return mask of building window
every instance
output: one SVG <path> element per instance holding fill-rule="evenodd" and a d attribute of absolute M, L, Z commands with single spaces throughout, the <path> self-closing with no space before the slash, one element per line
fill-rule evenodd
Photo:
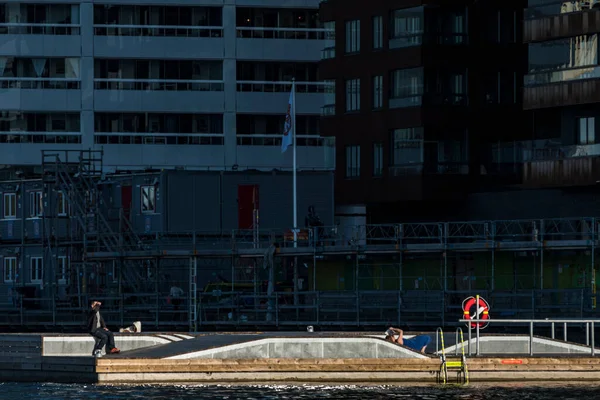
<path fill-rule="evenodd" d="M 394 166 L 400 166 L 412 164 L 422 164 L 423 162 L 424 143 L 423 138 L 423 128 L 404 128 L 402 129 L 396 129 L 392 131 L 392 148 L 391 161 Z"/>
<path fill-rule="evenodd" d="M 346 44 L 345 49 L 346 53 L 356 53 L 360 51 L 360 20 L 346 21 Z"/>
<path fill-rule="evenodd" d="M 16 210 L 16 193 L 5 193 L 3 197 L 4 203 L 4 218 L 12 219 L 16 218 L 17 215 Z"/>
<path fill-rule="evenodd" d="M 383 18 L 380 16 L 374 16 L 372 20 L 373 26 L 373 49 L 383 49 Z"/>
<path fill-rule="evenodd" d="M 595 117 L 583 117 L 578 119 L 579 125 L 578 127 L 579 139 L 579 144 L 585 145 L 588 144 L 595 144 Z"/>
<path fill-rule="evenodd" d="M 396 108 L 417 106 L 421 105 L 421 102 L 424 88 L 423 81 L 423 68 L 414 68 L 412 69 L 402 69 L 393 71 L 391 75 L 390 108 Z"/>
<path fill-rule="evenodd" d="M 141 208 L 143 213 L 155 213 L 156 209 L 156 195 L 155 186 L 151 185 L 141 186 Z"/>
<path fill-rule="evenodd" d="M 356 111 L 360 110 L 360 79 L 352 79 L 346 81 L 346 112 Z"/>
<path fill-rule="evenodd" d="M 70 266 L 70 258 L 66 256 L 59 256 L 57 262 L 57 266 L 59 277 L 59 281 L 58 279 L 59 284 L 66 284 L 69 282 Z"/>
<path fill-rule="evenodd" d="M 31 257 L 30 262 L 30 279 L 31 283 L 41 283 L 43 278 L 43 258 L 41 257 Z"/>
<path fill-rule="evenodd" d="M 43 196 L 42 191 L 34 191 L 29 193 L 29 206 L 30 210 L 29 214 L 31 218 L 43 216 Z"/>
<path fill-rule="evenodd" d="M 57 194 L 56 200 L 57 204 L 57 215 L 60 216 L 67 216 L 68 214 L 68 203 L 65 195 L 63 191 L 58 191 Z"/>
<path fill-rule="evenodd" d="M 373 77 L 373 109 L 378 109 L 383 107 L 383 76 L 377 76 Z"/>
<path fill-rule="evenodd" d="M 374 176 L 378 177 L 383 175 L 383 144 L 381 143 L 375 143 L 373 147 L 373 161 L 374 159 L 373 174 Z"/>
<path fill-rule="evenodd" d="M 7 283 L 16 282 L 17 265 L 17 261 L 16 257 L 5 257 L 4 260 L 4 282 Z"/>
<path fill-rule="evenodd" d="M 358 178 L 360 175 L 360 146 L 346 146 L 346 178 Z"/>
<path fill-rule="evenodd" d="M 408 9 L 396 10 L 392 12 L 391 18 L 390 37 L 391 37 L 389 48 L 401 48 L 421 45 L 422 41 L 424 21 L 424 7 L 417 7 Z"/>
<path fill-rule="evenodd" d="M 322 108 L 321 115 L 326 116 L 335 115 L 336 96 L 335 95 L 335 80 L 324 80 L 324 104 Z"/>

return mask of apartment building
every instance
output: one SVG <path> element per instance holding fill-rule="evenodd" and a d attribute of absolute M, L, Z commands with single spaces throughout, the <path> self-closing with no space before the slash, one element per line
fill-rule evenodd
<path fill-rule="evenodd" d="M 457 1 L 453 2 L 409 0 L 388 1 L 328 0 L 321 3 L 321 18 L 325 29 L 335 30 L 336 44 L 324 51 L 320 71 L 324 80 L 335 83 L 335 98 L 328 99 L 321 127 L 322 134 L 336 137 L 336 204 L 345 206 L 346 212 L 368 214 L 372 222 L 399 219 L 446 218 L 473 188 L 512 177 L 494 167 L 491 144 L 500 140 L 510 140 L 519 136 L 513 125 L 522 113 L 521 92 L 525 52 L 521 40 L 521 23 L 524 1 Z"/>
<path fill-rule="evenodd" d="M 107 171 L 150 169 L 245 170 L 289 170 L 292 166 L 291 153 L 281 154 L 280 144 L 292 77 L 297 81 L 297 103 L 298 165 L 300 170 L 332 170 L 334 166 L 334 139 L 320 135 L 319 120 L 327 93 L 334 89 L 319 81 L 318 65 L 322 50 L 333 37 L 322 25 L 318 16 L 318 0 L 292 0 L 276 6 L 268 0 L 237 1 L 207 0 L 141 3 L 137 1 L 101 2 L 40 1 L 34 2 L 3 1 L 0 7 L 0 164 L 34 168 L 41 164 L 41 150 L 104 149 L 104 164 Z"/>

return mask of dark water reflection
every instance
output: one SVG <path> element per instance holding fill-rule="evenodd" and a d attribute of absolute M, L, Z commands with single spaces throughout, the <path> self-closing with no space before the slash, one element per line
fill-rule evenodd
<path fill-rule="evenodd" d="M 252 400 L 265 399 L 345 399 L 352 400 L 375 399 L 398 399 L 443 400 L 457 399 L 466 400 L 489 400 L 493 399 L 528 400 L 554 399 L 569 400 L 595 399 L 600 397 L 600 385 L 532 385 L 518 384 L 497 386 L 493 385 L 471 385 L 466 387 L 414 386 L 319 386 L 312 385 L 290 386 L 274 386 L 182 385 L 175 386 L 155 385 L 88 385 L 0 383 L 0 400 L 65 400 L 82 399 L 115 400 L 136 399 L 151 400 L 155 399 L 182 400 L 225 399 L 229 400 L 238 399 Z"/>

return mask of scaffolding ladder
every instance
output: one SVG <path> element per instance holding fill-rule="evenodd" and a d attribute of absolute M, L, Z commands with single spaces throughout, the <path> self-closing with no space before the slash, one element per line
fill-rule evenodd
<path fill-rule="evenodd" d="M 456 358 L 448 359 L 445 353 L 444 336 L 442 328 L 438 328 L 435 335 L 439 335 L 441 346 L 441 354 L 440 359 L 441 361 L 440 368 L 437 374 L 437 383 L 445 385 L 448 383 L 448 376 L 449 372 L 456 372 L 456 384 L 469 384 L 469 379 L 467 361 L 464 351 L 464 345 L 461 346 L 462 354 L 460 358 Z M 456 331 L 456 346 L 460 345 L 458 340 L 460 336 L 460 343 L 464 343 L 463 333 L 460 327 Z"/>

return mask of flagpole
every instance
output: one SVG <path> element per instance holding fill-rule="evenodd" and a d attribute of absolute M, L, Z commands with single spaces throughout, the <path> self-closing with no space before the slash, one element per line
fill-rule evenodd
<path fill-rule="evenodd" d="M 293 151 L 293 217 L 294 239 L 294 247 L 297 247 L 298 226 L 297 225 L 297 172 L 296 149 L 296 97 L 295 78 L 292 78 L 292 121 L 292 129 L 293 135 L 292 139 Z"/>

